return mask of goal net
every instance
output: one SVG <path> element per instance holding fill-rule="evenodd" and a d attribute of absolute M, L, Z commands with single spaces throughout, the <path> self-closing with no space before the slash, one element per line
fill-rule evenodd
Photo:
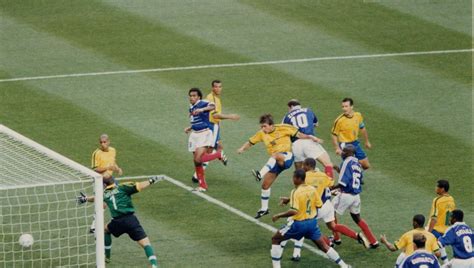
<path fill-rule="evenodd" d="M 94 172 L 1 125 L 0 126 L 0 267 L 103 267 L 103 211 L 102 202 L 96 202 L 96 206 L 77 206 L 76 197 L 81 190 L 89 194 L 95 193 L 97 200 L 102 200 L 102 178 Z M 23 234 L 31 234 L 34 240 L 33 246 L 23 247 L 19 242 L 19 237 Z M 95 213 L 96 215 L 96 236 L 88 232 Z"/>

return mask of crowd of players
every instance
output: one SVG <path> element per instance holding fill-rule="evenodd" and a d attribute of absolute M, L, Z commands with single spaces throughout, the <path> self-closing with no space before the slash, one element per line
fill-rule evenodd
<path fill-rule="evenodd" d="M 272 185 L 280 173 L 294 165 L 293 182 L 295 187 L 289 197 L 280 198 L 280 206 L 289 204 L 290 210 L 272 215 L 273 222 L 281 218 L 288 218 L 287 223 L 272 236 L 271 256 L 273 267 L 280 267 L 280 261 L 286 242 L 290 239 L 296 239 L 292 260 L 297 262 L 301 257 L 301 248 L 305 238 L 312 240 L 328 257 L 342 267 L 349 267 L 332 246 L 342 244 L 340 233 L 362 244 L 367 248 L 376 249 L 379 245 L 378 240 L 360 214 L 361 201 L 360 194 L 362 190 L 364 171 L 370 168 L 369 160 L 357 138 L 361 133 L 366 149 L 371 148 L 363 117 L 360 113 L 353 110 L 354 101 L 350 98 L 344 98 L 341 103 L 343 112 L 335 121 L 331 133 L 335 153 L 343 158 L 339 166 L 334 166 L 328 154 L 322 146 L 323 140 L 315 136 L 315 129 L 319 120 L 311 108 L 302 107 L 298 100 L 293 99 L 288 102 L 288 112 L 283 119 L 281 124 L 276 124 L 271 114 L 265 114 L 260 117 L 260 130 L 236 151 L 242 153 L 257 143 L 263 142 L 270 157 L 260 170 L 252 170 L 253 177 L 261 183 L 261 206 L 256 215 L 257 219 L 269 214 L 269 201 Z M 424 228 L 425 219 L 423 215 L 415 215 L 413 219 L 413 230 L 406 233 L 392 245 L 383 234 L 380 240 L 391 251 L 403 251 L 397 259 L 395 267 L 439 267 L 438 256 L 444 262 L 443 267 L 469 267 L 474 268 L 473 235 L 472 229 L 463 222 L 463 212 L 455 207 L 454 199 L 449 194 L 449 181 L 439 179 L 436 189 L 437 196 L 433 201 L 428 226 Z M 212 91 L 204 100 L 201 89 L 191 88 L 188 93 L 190 104 L 189 112 L 190 126 L 184 129 L 189 135 L 188 151 L 192 152 L 195 169 L 192 181 L 199 184 L 195 191 L 205 192 L 209 188 L 205 176 L 205 170 L 209 161 L 220 160 L 226 166 L 228 161 L 223 151 L 223 147 L 220 137 L 220 121 L 225 119 L 240 120 L 237 114 L 223 114 L 221 101 L 222 83 L 218 79 L 211 82 Z M 129 196 L 156 182 L 157 178 L 151 178 L 145 182 L 122 186 L 117 185 L 113 179 L 113 172 L 122 173 L 115 160 L 115 150 L 109 146 L 108 136 L 101 136 L 99 149 L 94 152 L 92 168 L 97 172 L 103 174 L 107 186 L 104 193 L 104 200 L 112 213 L 112 221 L 105 227 L 107 260 L 110 260 L 111 234 L 117 237 L 124 233 L 128 234 L 143 247 L 148 258 L 154 268 L 157 264 L 156 257 L 143 229 L 134 215 L 134 209 Z M 336 214 L 343 215 L 347 209 L 362 232 L 357 232 L 346 226 L 337 222 Z M 334 234 L 330 238 L 321 234 L 317 219 L 323 220 Z M 449 245 L 453 246 L 453 257 L 449 262 L 444 247 Z M 77 198 L 80 203 L 93 201 L 93 197 L 82 195 Z M 324 173 L 316 167 L 316 160 L 324 166 Z M 334 169 L 338 172 L 338 184 L 334 182 Z"/>

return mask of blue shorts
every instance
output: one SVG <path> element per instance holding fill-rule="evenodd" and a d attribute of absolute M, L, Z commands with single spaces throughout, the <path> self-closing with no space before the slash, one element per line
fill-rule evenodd
<path fill-rule="evenodd" d="M 285 159 L 284 164 L 283 166 L 279 166 L 277 162 L 274 166 L 274 167 L 269 170 L 269 172 L 274 173 L 278 175 L 279 174 L 285 170 L 289 168 L 293 165 L 294 159 L 293 153 L 289 152 L 286 152 L 281 154 L 285 155 Z"/>
<path fill-rule="evenodd" d="M 303 237 L 314 241 L 319 239 L 321 237 L 321 233 L 316 218 L 312 218 L 314 219 L 309 219 L 301 221 L 293 221 L 289 222 L 278 231 L 284 236 L 285 240 L 292 239 L 300 240 Z"/>
<path fill-rule="evenodd" d="M 210 129 L 213 134 L 213 146 L 217 151 L 218 145 L 218 141 L 222 140 L 221 139 L 220 134 L 220 125 L 218 124 L 210 123 Z"/>
<path fill-rule="evenodd" d="M 438 239 L 443 236 L 443 234 L 433 229 L 431 232 L 436 238 L 437 239 Z"/>
<path fill-rule="evenodd" d="M 365 152 L 363 150 L 361 146 L 359 141 L 357 139 L 356 141 L 343 143 L 339 143 L 340 148 L 342 149 L 348 144 L 352 144 L 355 148 L 356 149 L 355 156 L 358 160 L 362 160 L 366 158 L 367 158 L 367 156 Z"/>

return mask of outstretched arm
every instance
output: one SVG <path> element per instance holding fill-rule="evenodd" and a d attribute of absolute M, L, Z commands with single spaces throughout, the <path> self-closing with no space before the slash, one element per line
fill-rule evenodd
<path fill-rule="evenodd" d="M 338 138 L 337 136 L 333 134 L 332 137 L 332 143 L 335 150 L 335 152 L 337 155 L 341 155 L 342 151 L 339 147 L 338 142 Z"/>
<path fill-rule="evenodd" d="M 302 139 L 310 139 L 317 143 L 323 143 L 323 140 L 316 137 L 312 135 L 308 135 L 300 132 L 299 131 L 296 135 L 297 138 Z"/>
<path fill-rule="evenodd" d="M 382 234 L 380 240 L 390 251 L 397 251 L 397 249 L 392 243 L 388 242 L 388 240 L 386 238 L 385 234 Z"/>
<path fill-rule="evenodd" d="M 211 111 L 215 109 L 215 105 L 213 104 L 209 104 L 209 105 L 203 108 L 201 108 L 194 110 L 192 114 L 195 115 L 197 115 L 204 112 Z"/>
<path fill-rule="evenodd" d="M 152 176 L 154 177 L 150 177 L 148 180 L 137 183 L 137 187 L 140 191 L 148 187 L 153 184 L 162 180 L 162 178 L 157 176 Z"/>
<path fill-rule="evenodd" d="M 228 114 L 216 113 L 218 114 L 214 114 L 213 117 L 214 119 L 218 119 L 225 120 L 227 119 L 236 121 L 240 119 L 240 116 L 237 114 Z"/>
<path fill-rule="evenodd" d="M 237 153 L 241 154 L 242 153 L 246 150 L 252 146 L 252 144 L 251 143 L 247 141 L 247 142 L 242 145 L 237 151 Z"/>
<path fill-rule="evenodd" d="M 275 222 L 280 218 L 285 218 L 293 216 L 297 214 L 297 211 L 292 209 L 289 210 L 285 212 L 279 213 L 272 216 L 272 221 Z"/>

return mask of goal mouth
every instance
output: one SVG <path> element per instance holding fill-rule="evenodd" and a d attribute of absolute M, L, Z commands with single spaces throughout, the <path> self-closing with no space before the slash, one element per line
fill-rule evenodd
<path fill-rule="evenodd" d="M 100 201 L 95 205 L 78 205 L 75 198 L 81 191 L 90 194 L 94 194 L 102 200 L 102 179 L 100 175 L 77 163 L 39 144 L 0 124 L 0 259 L 0 263 L 8 267 L 103 267 L 103 208 Z M 33 245 L 25 247 L 20 244 L 19 239 L 24 234 L 30 234 L 33 238 Z M 97 230 L 95 235 L 89 232 L 95 214 Z"/>

